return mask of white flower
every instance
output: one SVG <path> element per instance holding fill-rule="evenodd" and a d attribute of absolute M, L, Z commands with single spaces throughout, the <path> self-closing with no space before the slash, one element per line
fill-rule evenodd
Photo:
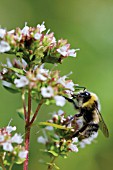
<path fill-rule="evenodd" d="M 36 77 L 38 80 L 44 81 L 48 80 L 46 79 L 48 78 L 43 75 L 39 73 L 38 73 Z"/>
<path fill-rule="evenodd" d="M 68 56 L 75 57 L 76 57 L 76 52 L 75 51 L 77 50 L 73 49 L 70 49 L 72 50 L 68 50 Z"/>
<path fill-rule="evenodd" d="M 9 34 L 14 34 L 15 30 L 14 29 L 7 32 Z"/>
<path fill-rule="evenodd" d="M 7 58 L 7 65 L 9 68 L 13 67 L 13 66 L 9 58 Z"/>
<path fill-rule="evenodd" d="M 74 49 L 69 49 L 70 45 L 68 44 L 67 44 L 63 46 L 58 49 L 57 48 L 57 53 L 58 51 L 61 55 L 65 56 L 69 56 L 76 57 L 76 50 Z"/>
<path fill-rule="evenodd" d="M 55 144 L 58 149 L 60 146 L 60 145 L 61 144 L 57 143 Z"/>
<path fill-rule="evenodd" d="M 49 70 L 45 69 L 44 70 L 44 65 L 43 63 L 40 67 L 40 71 L 38 71 L 42 74 L 45 74 L 47 77 Z"/>
<path fill-rule="evenodd" d="M 2 74 L 0 72 L 0 80 L 4 79 L 3 78 Z"/>
<path fill-rule="evenodd" d="M 39 28 L 39 31 L 40 33 L 46 30 L 44 23 L 44 21 L 41 25 L 39 24 L 38 23 L 37 28 Z"/>
<path fill-rule="evenodd" d="M 64 87 L 65 85 L 66 80 L 64 80 L 68 77 L 66 76 L 62 76 L 64 77 L 60 77 L 57 81 L 57 83 L 59 83 L 63 85 Z"/>
<path fill-rule="evenodd" d="M 4 135 L 1 135 L 0 133 L 0 142 L 3 142 L 4 140 Z"/>
<path fill-rule="evenodd" d="M 70 122 L 67 126 L 67 128 L 72 128 L 72 124 Z"/>
<path fill-rule="evenodd" d="M 46 87 L 42 87 L 41 89 L 41 93 L 43 97 L 48 98 L 52 97 L 54 95 L 54 91 L 52 87 L 50 86 L 49 85 L 46 89 Z"/>
<path fill-rule="evenodd" d="M 3 53 L 9 51 L 11 49 L 9 44 L 6 42 L 2 40 L 1 42 L 0 40 L 0 53 Z"/>
<path fill-rule="evenodd" d="M 64 87 L 73 91 L 74 91 L 74 83 L 72 81 L 68 81 L 70 82 L 65 83 Z"/>
<path fill-rule="evenodd" d="M 76 144 L 74 144 L 78 142 L 78 138 L 77 137 L 73 137 L 75 138 L 72 138 L 72 142 L 69 146 L 68 148 L 72 150 L 70 151 L 78 152 L 78 149 Z"/>
<path fill-rule="evenodd" d="M 11 132 L 16 130 L 16 126 L 13 127 L 8 125 L 6 128 L 6 130 L 10 135 Z"/>
<path fill-rule="evenodd" d="M 47 140 L 47 139 L 42 136 L 40 136 L 39 138 L 38 136 L 37 142 L 39 143 L 46 144 Z"/>
<path fill-rule="evenodd" d="M 51 43 L 54 43 L 52 44 L 56 43 L 56 39 L 57 38 L 53 37 Z"/>
<path fill-rule="evenodd" d="M 8 70 L 7 68 L 3 68 L 2 73 L 5 74 L 9 71 Z"/>
<path fill-rule="evenodd" d="M 58 116 L 59 115 L 55 114 L 53 115 L 53 119 L 58 120 Z"/>
<path fill-rule="evenodd" d="M 49 70 L 43 68 L 44 66 L 44 64 L 42 64 L 38 70 L 38 72 L 36 76 L 37 79 L 42 81 L 46 81 L 47 79 Z M 38 66 L 34 68 L 35 69 L 39 68 L 38 67 Z"/>
<path fill-rule="evenodd" d="M 72 138 L 72 143 L 77 143 L 78 142 L 78 138 L 77 137 L 73 137 L 75 138 Z"/>
<path fill-rule="evenodd" d="M 74 88 L 75 84 L 70 80 L 66 80 L 67 77 L 71 74 L 73 73 L 71 71 L 69 74 L 59 78 L 57 81 L 57 83 L 59 83 L 63 85 L 64 87 L 73 91 L 74 91 Z"/>
<path fill-rule="evenodd" d="M 28 28 L 27 23 L 25 23 L 25 27 L 21 30 L 23 31 L 21 31 L 24 36 L 29 36 L 29 26 Z"/>
<path fill-rule="evenodd" d="M 34 37 L 36 40 L 40 40 L 40 39 L 42 35 L 41 33 L 36 33 L 34 36 Z"/>
<path fill-rule="evenodd" d="M 64 112 L 63 110 L 59 110 L 58 113 L 59 116 L 61 116 L 65 113 Z"/>
<path fill-rule="evenodd" d="M 20 34 L 17 34 L 14 36 L 17 41 L 20 42 L 22 38 L 22 34 L 18 35 Z M 29 31 L 28 33 L 26 32 L 25 36 L 26 34 L 29 35 Z M 23 35 L 25 33 L 24 31 Z M 21 31 L 21 33 L 22 33 L 22 32 Z"/>
<path fill-rule="evenodd" d="M 66 121 L 66 117 L 65 119 L 64 116 L 61 116 L 61 120 L 60 120 L 62 124 L 64 121 Z"/>
<path fill-rule="evenodd" d="M 62 96 L 56 95 L 55 97 L 54 95 L 55 102 L 56 100 L 56 105 L 59 106 L 64 106 L 66 101 L 64 97 Z"/>
<path fill-rule="evenodd" d="M 20 88 L 25 86 L 29 84 L 29 81 L 25 76 L 21 76 L 20 79 L 15 79 L 14 82 L 16 85 L 16 87 Z"/>
<path fill-rule="evenodd" d="M 22 151 L 21 150 L 18 154 L 18 155 L 21 159 L 25 159 L 28 153 L 28 151 L 26 150 Z"/>
<path fill-rule="evenodd" d="M 7 142 L 3 143 L 3 149 L 6 151 L 11 151 L 9 152 L 13 151 L 13 147 L 11 143 Z"/>
<path fill-rule="evenodd" d="M 16 133 L 11 139 L 11 142 L 15 143 L 20 144 L 23 142 L 22 136 Z"/>
<path fill-rule="evenodd" d="M 72 143 L 71 143 L 68 148 L 72 150 L 70 151 L 77 152 L 78 152 L 78 149 L 76 145 Z"/>
<path fill-rule="evenodd" d="M 4 38 L 5 34 L 6 34 L 6 30 L 1 28 L 0 29 L 0 38 Z"/>
<path fill-rule="evenodd" d="M 53 127 L 51 126 L 46 126 L 46 128 L 44 129 L 51 131 L 53 130 Z"/>
<path fill-rule="evenodd" d="M 62 46 L 61 48 L 57 49 L 57 53 L 58 51 L 61 55 L 66 56 L 67 56 L 67 50 L 66 46 Z"/>
<path fill-rule="evenodd" d="M 27 63 L 22 57 L 22 64 L 23 68 L 26 68 L 27 67 Z"/>

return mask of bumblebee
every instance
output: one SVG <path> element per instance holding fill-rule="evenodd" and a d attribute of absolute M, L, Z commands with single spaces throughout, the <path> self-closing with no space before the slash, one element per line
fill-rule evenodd
<path fill-rule="evenodd" d="M 74 115 L 72 119 L 71 120 L 75 117 L 76 118 L 82 117 L 83 119 L 83 126 L 78 130 L 74 133 L 73 137 L 77 137 L 82 136 L 87 137 L 91 136 L 94 132 L 97 132 L 99 128 L 100 128 L 103 133 L 105 137 L 109 137 L 109 134 L 108 129 L 104 121 L 100 112 L 100 105 L 99 100 L 96 94 L 93 93 L 85 90 L 83 90 L 76 94 L 74 94 L 72 95 L 72 99 L 65 97 L 66 101 L 67 100 L 73 104 L 75 109 L 78 110 L 79 113 Z"/>

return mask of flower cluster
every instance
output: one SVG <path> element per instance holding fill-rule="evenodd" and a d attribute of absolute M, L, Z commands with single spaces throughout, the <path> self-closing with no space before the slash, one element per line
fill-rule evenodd
<path fill-rule="evenodd" d="M 0 129 L 0 159 L 2 159 L 2 160 L 4 164 L 4 165 L 9 166 L 12 162 L 15 163 L 22 163 L 25 159 L 28 152 L 29 151 L 26 151 L 24 146 L 22 146 L 22 144 L 23 140 L 21 135 L 17 133 L 16 132 L 13 136 L 12 132 L 16 130 L 16 126 L 11 127 L 13 126 L 8 125 L 7 127 L 3 128 Z"/>
<path fill-rule="evenodd" d="M 98 133 L 93 132 L 90 136 L 86 137 L 85 135 L 83 136 L 82 134 L 78 136 L 74 137 L 73 136 L 83 125 L 83 120 L 80 118 L 76 118 L 72 116 L 66 116 L 66 112 L 65 114 L 64 111 L 60 110 L 58 112 L 53 114 L 52 119 L 47 122 L 43 122 L 40 124 L 43 130 L 43 136 L 38 137 L 38 142 L 44 144 L 46 147 L 46 151 L 48 154 L 52 154 L 54 156 L 58 156 L 67 157 L 68 153 L 71 152 L 78 152 L 80 146 L 80 148 L 86 147 L 84 146 L 87 144 L 91 144 L 92 141 L 97 137 Z"/>
<path fill-rule="evenodd" d="M 15 30 L 7 31 L 6 29 L 0 28 L 0 53 L 5 53 L 16 54 L 16 56 L 22 58 L 28 63 L 36 64 L 39 63 L 43 62 L 56 63 L 61 63 L 63 59 L 69 56 L 76 57 L 76 50 L 74 49 L 70 49 L 70 44 L 67 43 L 67 40 L 60 39 L 57 42 L 53 32 L 50 33 L 50 30 L 46 31 L 46 29 L 44 23 L 44 21 L 41 25 L 39 24 L 35 27 L 29 27 L 26 23 L 23 29 L 17 28 Z"/>
<path fill-rule="evenodd" d="M 40 99 L 45 99 L 46 104 L 52 103 L 56 103 L 57 106 L 64 106 L 65 104 L 65 98 L 62 96 L 67 95 L 68 95 L 73 92 L 75 88 L 75 84 L 71 81 L 73 80 L 68 80 L 68 74 L 66 77 L 66 75 L 61 77 L 59 71 L 57 70 L 53 71 L 55 70 L 50 71 L 50 70 L 44 68 L 44 64 L 40 65 L 35 65 L 32 70 L 27 70 L 28 65 L 27 64 L 23 59 L 21 64 L 18 60 L 14 59 L 15 60 L 11 63 L 9 59 L 7 59 L 7 64 L 5 65 L 3 65 L 3 67 L 0 73 L 0 77 L 3 82 L 2 83 L 4 87 L 11 91 L 15 92 L 17 91 L 18 92 L 23 88 L 27 90 L 28 88 L 31 89 L 32 93 L 31 94 L 32 96 L 35 100 Z"/>

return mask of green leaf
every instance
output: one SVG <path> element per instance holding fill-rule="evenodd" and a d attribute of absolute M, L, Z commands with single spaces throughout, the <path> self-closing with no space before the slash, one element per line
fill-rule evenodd
<path fill-rule="evenodd" d="M 3 169 L 0 165 L 0 170 L 4 170 Z"/>
<path fill-rule="evenodd" d="M 17 110 L 17 113 L 21 119 L 25 120 L 24 115 L 24 110 L 25 109 L 21 108 Z"/>
<path fill-rule="evenodd" d="M 54 163 L 53 165 L 56 170 L 60 170 L 60 168 Z"/>
<path fill-rule="evenodd" d="M 18 52 L 17 51 L 16 56 L 22 58 L 23 56 L 23 52 Z"/>
<path fill-rule="evenodd" d="M 57 157 L 59 155 L 54 151 L 50 151 L 52 150 L 48 151 L 50 153 L 54 156 Z"/>
<path fill-rule="evenodd" d="M 61 125 L 56 124 L 48 122 L 40 122 L 39 125 L 44 126 L 50 126 L 60 129 L 69 130 L 70 128 L 65 127 Z"/>
<path fill-rule="evenodd" d="M 19 74 L 25 75 L 24 74 L 24 70 L 18 68 L 5 66 L 4 65 L 1 67 L 6 68 L 15 72 Z"/>
<path fill-rule="evenodd" d="M 16 162 L 16 164 L 21 164 L 26 160 L 24 159 L 18 159 Z"/>
<path fill-rule="evenodd" d="M 60 170 L 60 168 L 54 163 L 49 163 L 47 162 L 46 164 L 52 166 L 50 167 L 54 167 L 56 170 Z"/>
<path fill-rule="evenodd" d="M 20 92 L 19 89 L 14 88 L 6 86 L 3 85 L 3 87 L 7 90 L 12 93 L 19 93 Z"/>
<path fill-rule="evenodd" d="M 16 68 L 12 67 L 11 68 L 7 68 L 9 69 L 19 74 L 20 74 L 24 75 L 24 71 L 21 69 Z"/>

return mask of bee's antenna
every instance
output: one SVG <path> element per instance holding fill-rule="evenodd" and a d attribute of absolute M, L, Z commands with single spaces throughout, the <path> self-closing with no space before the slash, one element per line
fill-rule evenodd
<path fill-rule="evenodd" d="M 86 89 L 87 88 L 83 86 L 79 86 L 78 84 L 75 84 L 75 90 L 83 89 L 84 92 Z"/>

